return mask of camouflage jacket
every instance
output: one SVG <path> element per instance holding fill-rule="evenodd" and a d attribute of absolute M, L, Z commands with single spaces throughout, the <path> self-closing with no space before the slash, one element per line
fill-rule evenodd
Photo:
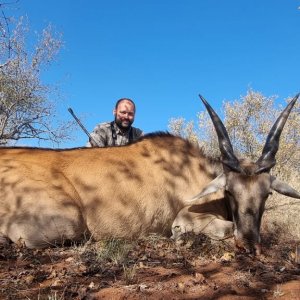
<path fill-rule="evenodd" d="M 89 140 L 86 146 L 89 147 L 101 147 L 118 146 L 125 145 L 132 141 L 136 140 L 143 135 L 143 131 L 139 129 L 132 126 L 128 132 L 123 133 L 114 122 L 106 122 L 98 124 L 90 134 L 93 139 L 98 143 L 96 145 L 93 140 Z"/>

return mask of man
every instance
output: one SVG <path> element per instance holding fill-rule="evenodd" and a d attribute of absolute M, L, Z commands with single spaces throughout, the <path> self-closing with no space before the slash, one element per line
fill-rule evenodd
<path fill-rule="evenodd" d="M 139 129 L 132 126 L 134 121 L 135 113 L 135 104 L 132 99 L 126 98 L 120 98 L 117 102 L 113 111 L 115 117 L 115 121 L 98 124 L 90 135 L 94 140 L 90 139 L 86 146 L 89 147 L 99 147 L 118 146 L 125 145 L 137 139 L 143 135 L 143 131 Z"/>

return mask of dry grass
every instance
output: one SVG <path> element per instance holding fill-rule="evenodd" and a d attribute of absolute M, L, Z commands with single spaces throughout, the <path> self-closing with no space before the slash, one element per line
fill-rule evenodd
<path fill-rule="evenodd" d="M 97 246 L 96 254 L 97 260 L 101 263 L 109 261 L 110 262 L 115 265 L 122 265 L 126 264 L 127 257 L 129 252 L 133 245 L 127 241 L 125 240 L 112 238 L 112 239 L 105 240 L 98 243 L 98 248 Z"/>

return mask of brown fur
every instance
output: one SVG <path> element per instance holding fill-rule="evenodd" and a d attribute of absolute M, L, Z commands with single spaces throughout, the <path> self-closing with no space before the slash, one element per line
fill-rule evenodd
<path fill-rule="evenodd" d="M 204 157 L 201 150 L 183 139 L 166 134 L 144 136 L 142 140 L 127 146 L 108 148 L 83 148 L 64 150 L 56 150 L 33 148 L 0 148 L 0 237 L 10 238 L 14 243 L 21 238 L 28 247 L 44 247 L 67 240 L 79 241 L 86 235 L 90 235 L 96 240 L 107 237 L 122 237 L 131 238 L 154 232 L 170 235 L 172 223 L 180 210 L 188 204 L 187 200 L 197 193 L 216 176 L 214 166 L 215 162 Z"/>

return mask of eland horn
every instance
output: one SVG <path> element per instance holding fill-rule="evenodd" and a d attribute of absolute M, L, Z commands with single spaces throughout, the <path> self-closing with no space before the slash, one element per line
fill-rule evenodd
<path fill-rule="evenodd" d="M 217 114 L 208 103 L 203 96 L 199 95 L 200 98 L 204 104 L 210 116 L 212 121 L 218 137 L 219 147 L 222 157 L 222 163 L 228 167 L 232 170 L 240 173 L 242 171 L 240 167 L 239 161 L 235 155 L 233 149 L 231 142 L 226 129 L 224 125 L 221 120 Z"/>
<path fill-rule="evenodd" d="M 276 163 L 275 156 L 278 150 L 280 137 L 281 134 L 287 119 L 300 94 L 300 93 L 295 96 L 280 115 L 274 124 L 269 133 L 267 137 L 265 145 L 263 149 L 261 157 L 257 160 L 256 165 L 257 163 L 257 168 L 256 173 L 259 173 L 263 171 L 269 171 Z"/>

